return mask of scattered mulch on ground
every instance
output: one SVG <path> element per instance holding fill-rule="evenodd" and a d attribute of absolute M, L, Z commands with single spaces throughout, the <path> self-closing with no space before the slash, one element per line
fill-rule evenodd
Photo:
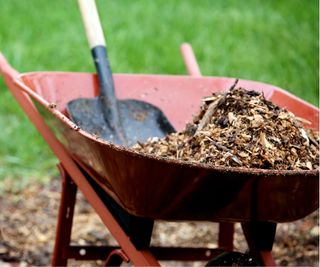
<path fill-rule="evenodd" d="M 34 265 L 49 265 L 52 253 L 55 234 L 56 219 L 59 203 L 60 180 L 53 179 L 45 185 L 33 184 L 24 189 L 13 192 L 9 183 L 1 187 L 5 189 L 0 197 L 0 208 L 1 212 L 0 221 L 0 265 L 4 266 L 10 262 L 21 266 Z M 273 250 L 277 264 L 284 266 L 318 266 L 319 248 L 319 220 L 318 211 L 303 219 L 292 223 L 279 224 Z M 165 246 L 196 246 L 215 247 L 217 239 L 217 224 L 206 222 L 156 222 L 151 244 Z M 98 245 L 117 244 L 82 195 L 78 193 L 72 235 L 72 243 L 81 245 L 90 244 Z M 235 247 L 238 251 L 245 252 L 247 247 L 239 224 L 236 224 L 236 231 L 234 243 Z M 163 262 L 163 266 L 204 266 L 201 262 L 191 263 L 174 262 Z M 79 266 L 80 262 L 69 261 L 70 266 Z M 91 262 L 89 266 L 97 266 L 96 262 Z M 85 267 L 89 264 L 80 263 Z"/>
<path fill-rule="evenodd" d="M 255 91 L 248 91 L 243 88 L 235 88 L 236 83 L 227 93 L 215 93 L 211 96 L 204 98 L 199 114 L 195 116 L 193 122 L 187 125 L 186 129 L 181 132 L 171 134 L 161 139 L 151 138 L 145 143 L 139 143 L 133 146 L 136 151 L 168 158 L 207 164 L 211 166 L 221 166 L 287 170 L 310 170 L 319 168 L 319 138 L 310 130 L 304 128 L 303 124 L 311 124 L 304 119 L 296 117 L 290 112 L 265 99 L 264 95 Z"/>

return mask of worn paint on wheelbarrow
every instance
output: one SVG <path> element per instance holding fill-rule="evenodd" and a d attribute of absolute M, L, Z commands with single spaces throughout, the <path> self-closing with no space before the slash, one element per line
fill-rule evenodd
<path fill-rule="evenodd" d="M 255 220 L 260 221 L 285 222 L 297 220 L 309 214 L 318 208 L 319 202 L 318 180 L 319 170 L 293 171 L 283 171 L 237 168 L 221 168 L 168 160 L 151 155 L 143 155 L 126 148 L 113 145 L 77 128 L 66 116 L 66 105 L 70 100 L 80 97 L 92 97 L 97 94 L 98 87 L 97 76 L 86 73 L 58 73 L 40 72 L 23 74 L 15 83 L 22 90 L 31 96 L 38 109 L 51 129 L 77 162 L 94 178 L 109 195 L 131 214 L 157 219 L 178 220 L 200 220 L 242 222 Z M 234 83 L 234 78 L 173 76 L 155 75 L 114 75 L 119 98 L 130 98 L 147 101 L 161 108 L 177 130 L 181 130 L 198 109 L 202 97 L 217 91 L 226 90 Z M 240 80 L 238 85 L 252 90 L 263 91 L 266 97 L 280 106 L 285 107 L 297 115 L 308 120 L 313 124 L 308 126 L 318 130 L 319 110 L 313 106 L 277 87 L 252 81 Z"/>

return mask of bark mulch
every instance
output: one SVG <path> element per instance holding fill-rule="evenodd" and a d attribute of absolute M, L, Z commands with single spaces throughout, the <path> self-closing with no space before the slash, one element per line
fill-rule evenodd
<path fill-rule="evenodd" d="M 305 128 L 310 122 L 293 114 L 285 109 L 280 107 L 265 99 L 264 95 L 255 91 L 249 91 L 243 88 L 236 88 L 236 83 L 227 93 L 215 93 L 203 99 L 199 114 L 194 117 L 193 122 L 189 123 L 183 131 L 171 134 L 161 139 L 151 138 L 145 143 L 139 143 L 133 146 L 136 151 L 166 158 L 205 164 L 211 166 L 252 168 L 286 170 L 310 170 L 319 168 L 319 140 L 317 134 Z"/>

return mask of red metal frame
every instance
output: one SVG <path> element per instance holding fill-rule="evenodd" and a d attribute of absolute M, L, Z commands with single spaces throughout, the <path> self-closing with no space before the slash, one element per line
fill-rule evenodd
<path fill-rule="evenodd" d="M 68 259 L 85 260 L 100 260 L 107 259 L 104 265 L 111 266 L 117 266 L 124 262 L 132 261 L 136 266 L 158 266 L 159 264 L 156 260 L 167 260 L 208 261 L 213 257 L 221 253 L 225 250 L 221 248 L 212 249 L 204 248 L 191 248 L 169 247 L 149 247 L 148 250 L 136 251 L 132 249 L 125 249 L 121 246 L 102 246 L 98 247 L 86 246 L 71 246 L 70 243 L 74 206 L 76 202 L 76 197 L 77 187 L 76 185 L 61 163 L 58 165 L 60 172 L 62 185 L 60 205 L 58 216 L 55 245 L 53 254 L 52 263 L 53 266 L 66 266 Z M 135 263 L 133 260 L 131 253 L 138 254 Z M 112 220 L 116 220 L 110 213 L 108 216 L 103 216 Z M 113 224 L 103 221 L 108 229 Z M 133 246 L 134 246 L 130 240 L 126 240 L 122 242 L 129 242 Z M 89 203 L 94 207 L 95 207 L 95 203 Z M 115 238 L 118 240 L 116 234 Z"/>
<path fill-rule="evenodd" d="M 61 175 L 61 182 L 62 184 L 60 204 L 57 223 L 55 244 L 53 253 L 52 262 L 52 266 L 66 266 L 69 255 L 69 246 L 71 238 L 71 233 L 73 220 L 74 208 L 76 200 L 77 187 L 70 177 L 65 171 L 61 163 L 58 165 Z"/>
<path fill-rule="evenodd" d="M 66 266 L 68 259 L 83 260 L 102 260 L 108 258 L 105 262 L 105 266 L 117 266 L 124 262 L 132 261 L 136 266 L 144 266 L 145 263 L 148 266 L 159 266 L 157 260 L 203 261 L 208 261 L 226 250 L 230 250 L 230 243 L 233 239 L 233 224 L 226 223 L 220 224 L 219 243 L 227 245 L 215 249 L 201 248 L 160 247 L 151 247 L 147 250 L 138 252 L 132 249 L 125 250 L 120 246 L 102 246 L 98 247 L 88 246 L 71 246 L 70 243 L 74 206 L 76 202 L 76 197 L 77 187 L 61 163 L 58 165 L 61 175 L 62 187 L 56 234 L 56 238 L 52 261 L 53 266 Z M 271 252 L 275 231 L 275 224 L 267 224 L 261 225 L 252 223 L 243 225 L 244 232 L 250 249 L 261 262 L 266 266 L 276 266 L 272 256 Z M 115 220 L 111 214 L 103 217 Z M 103 221 L 108 229 L 113 223 L 109 224 Z M 132 253 L 135 254 L 136 259 L 133 262 Z M 129 242 L 134 246 L 129 239 L 122 242 Z M 94 203 L 89 203 L 94 207 Z M 113 236 L 118 240 L 117 236 Z"/>

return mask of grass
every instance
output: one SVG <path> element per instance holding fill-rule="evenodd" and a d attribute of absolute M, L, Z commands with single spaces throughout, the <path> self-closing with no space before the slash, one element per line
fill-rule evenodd
<path fill-rule="evenodd" d="M 319 29 L 318 22 L 319 12 L 318 1 L 282 0 L 263 1 L 255 0 L 238 1 L 234 0 L 174 0 L 168 1 L 130 0 L 108 1 L 97 0 L 109 49 L 109 55 L 114 72 L 137 73 L 155 73 L 184 74 L 185 70 L 179 52 L 179 45 L 186 41 L 192 44 L 204 75 L 237 77 L 265 82 L 279 86 L 318 106 L 318 66 L 319 58 L 318 49 Z M 81 22 L 76 1 L 66 0 L 49 1 L 45 0 L 0 0 L 0 49 L 12 65 L 21 72 L 43 70 L 80 71 L 94 71 Z M 44 142 L 9 94 L 2 80 L 0 80 L 0 179 L 9 178 L 22 183 L 35 179 L 40 181 L 57 173 L 54 167 L 56 160 Z"/>

